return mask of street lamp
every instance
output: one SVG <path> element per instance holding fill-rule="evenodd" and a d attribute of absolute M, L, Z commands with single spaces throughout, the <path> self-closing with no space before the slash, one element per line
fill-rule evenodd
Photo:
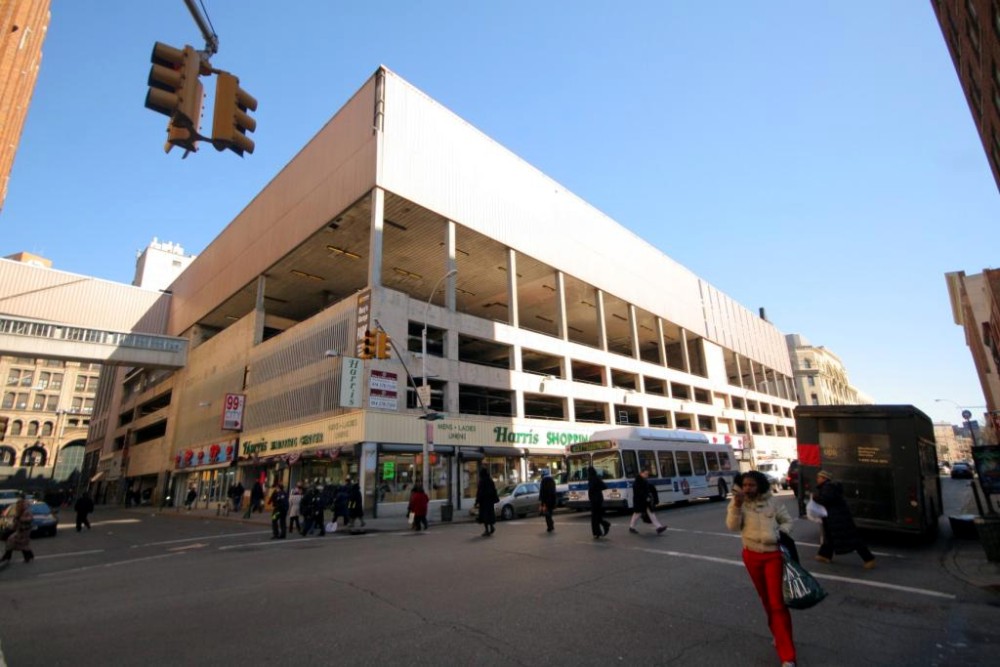
<path fill-rule="evenodd" d="M 977 446 L 978 444 L 975 432 L 973 429 L 972 420 L 973 413 L 965 406 L 960 405 L 954 400 L 943 398 L 936 398 L 934 402 L 947 402 L 953 404 L 957 409 L 961 411 L 961 414 L 969 431 L 973 446 Z M 985 407 L 983 406 L 974 406 L 977 407 Z"/>
<path fill-rule="evenodd" d="M 451 269 L 438 279 L 431 291 L 426 303 L 421 338 L 422 372 L 421 388 L 418 392 L 418 398 L 424 410 L 424 414 L 421 418 L 430 422 L 441 418 L 441 415 L 430 410 L 430 393 L 427 378 L 427 322 L 431 300 L 442 282 L 458 273 L 457 269 Z M 433 427 L 429 422 L 426 426 L 426 431 L 423 446 L 422 469 L 422 480 L 427 490 L 430 490 L 429 474 L 429 453 L 433 432 Z"/>

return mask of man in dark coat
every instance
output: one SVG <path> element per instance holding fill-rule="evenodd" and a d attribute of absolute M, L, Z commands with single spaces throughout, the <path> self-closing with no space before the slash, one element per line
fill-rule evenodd
<path fill-rule="evenodd" d="M 554 529 L 553 512 L 558 502 L 556 486 L 555 480 L 550 473 L 548 469 L 543 469 L 539 496 L 540 508 L 540 512 L 545 519 L 547 527 L 547 532 L 552 532 Z"/>
<path fill-rule="evenodd" d="M 76 515 L 76 531 L 81 532 L 83 525 L 90 531 L 91 528 L 88 515 L 94 511 L 94 504 L 87 491 L 84 491 L 75 503 L 74 508 Z"/>
<path fill-rule="evenodd" d="M 657 534 L 661 534 L 666 530 L 666 526 L 660 524 L 654 512 L 655 508 L 658 504 L 658 497 L 655 487 L 648 482 L 649 470 L 643 468 L 633 481 L 633 512 L 630 522 L 629 533 L 638 533 L 636 525 L 641 518 L 655 525 Z"/>
<path fill-rule="evenodd" d="M 593 466 L 588 466 L 588 498 L 590 506 L 592 532 L 594 539 L 598 539 L 603 536 L 607 536 L 610 530 L 611 524 L 604 519 L 604 501 L 603 492 L 607 487 Z"/>
<path fill-rule="evenodd" d="M 817 487 L 812 496 L 814 501 L 827 509 L 827 517 L 822 519 L 823 534 L 822 541 L 815 559 L 820 562 L 831 563 L 834 553 L 843 554 L 856 551 L 863 561 L 865 569 L 875 568 L 875 557 L 860 538 L 849 509 L 843 495 L 842 485 L 834 481 L 829 473 L 821 470 L 817 475 Z"/>
<path fill-rule="evenodd" d="M 250 499 L 250 505 L 248 509 L 248 514 L 251 512 L 263 512 L 264 488 L 259 480 L 254 483 L 254 484 L 251 490 Z"/>
<path fill-rule="evenodd" d="M 289 503 L 288 496 L 280 482 L 275 482 L 271 495 L 272 515 L 272 539 L 285 539 L 287 532 L 287 518 L 289 507 Z"/>
<path fill-rule="evenodd" d="M 482 466 L 479 471 L 479 477 L 476 496 L 476 507 L 478 507 L 478 519 L 484 526 L 483 536 L 491 536 L 495 531 L 496 515 L 495 504 L 499 502 L 499 498 L 495 484 L 490 476 L 488 470 Z"/>
<path fill-rule="evenodd" d="M 354 480 L 350 485 L 349 490 L 348 502 L 349 522 L 350 533 L 362 532 L 354 527 L 357 520 L 362 528 L 366 525 L 364 518 L 363 498 L 359 482 Z"/>
<path fill-rule="evenodd" d="M 241 506 L 244 493 L 245 490 L 241 482 L 237 481 L 236 484 L 231 487 L 229 491 L 229 496 L 232 503 L 234 512 L 238 512 Z"/>

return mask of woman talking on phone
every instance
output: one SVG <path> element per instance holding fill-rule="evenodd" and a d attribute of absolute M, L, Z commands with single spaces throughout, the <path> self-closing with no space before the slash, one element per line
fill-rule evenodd
<path fill-rule="evenodd" d="M 779 545 L 779 533 L 791 534 L 792 520 L 785 506 L 771 497 L 769 479 L 757 470 L 742 474 L 742 489 L 734 485 L 732 499 L 727 509 L 726 524 L 730 530 L 741 532 L 743 546 L 742 555 L 745 566 L 766 611 L 768 623 L 782 667 L 795 667 L 796 653 L 793 639 L 791 617 L 782 595 L 782 579 L 783 563 Z"/>

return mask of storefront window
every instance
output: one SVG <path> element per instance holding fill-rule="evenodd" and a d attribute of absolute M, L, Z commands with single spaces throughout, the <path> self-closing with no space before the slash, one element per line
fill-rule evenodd
<path fill-rule="evenodd" d="M 542 470 L 547 469 L 554 478 L 559 479 L 559 473 L 565 470 L 565 462 L 563 456 L 529 456 L 527 459 L 528 481 L 538 482 L 542 476 Z"/>
<path fill-rule="evenodd" d="M 519 458 L 515 457 L 485 457 L 482 463 L 488 470 L 491 477 L 499 489 L 512 484 L 516 485 L 521 482 L 520 473 Z"/>
<path fill-rule="evenodd" d="M 422 482 L 423 465 L 422 454 L 396 453 L 383 453 L 379 455 L 376 486 L 378 503 L 408 502 L 414 484 Z M 429 472 L 432 484 L 424 484 L 424 489 L 431 500 L 443 500 L 447 498 L 447 468 L 449 459 L 439 454 L 431 454 Z"/>

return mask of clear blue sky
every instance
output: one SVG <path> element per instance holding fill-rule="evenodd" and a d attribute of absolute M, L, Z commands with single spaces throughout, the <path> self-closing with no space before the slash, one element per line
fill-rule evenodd
<path fill-rule="evenodd" d="M 870 3 L 775 0 L 748 2 L 637 0 L 625 3 L 586 0 L 377 2 L 202 0 L 221 42 L 213 66 L 234 72 L 259 101 L 256 152 L 244 159 L 206 147 L 182 161 L 179 150 L 163 154 L 166 118 L 143 107 L 152 43 L 204 45 L 183 0 L 55 0 L 39 78 L 0 222 L 0 256 L 23 250 L 45 255 L 61 270 L 131 282 L 135 253 L 157 236 L 198 254 L 298 151 L 382 63 L 628 228 L 756 312 L 761 305 L 779 329 L 827 347 L 844 361 L 852 383 L 882 403 L 913 403 L 938 420 L 959 421 L 958 409 L 936 397 L 973 407 L 984 402 L 961 329 L 952 323 L 943 273 L 958 269 L 974 274 L 994 264 L 1000 198 L 929 1 L 885 0 Z"/>

